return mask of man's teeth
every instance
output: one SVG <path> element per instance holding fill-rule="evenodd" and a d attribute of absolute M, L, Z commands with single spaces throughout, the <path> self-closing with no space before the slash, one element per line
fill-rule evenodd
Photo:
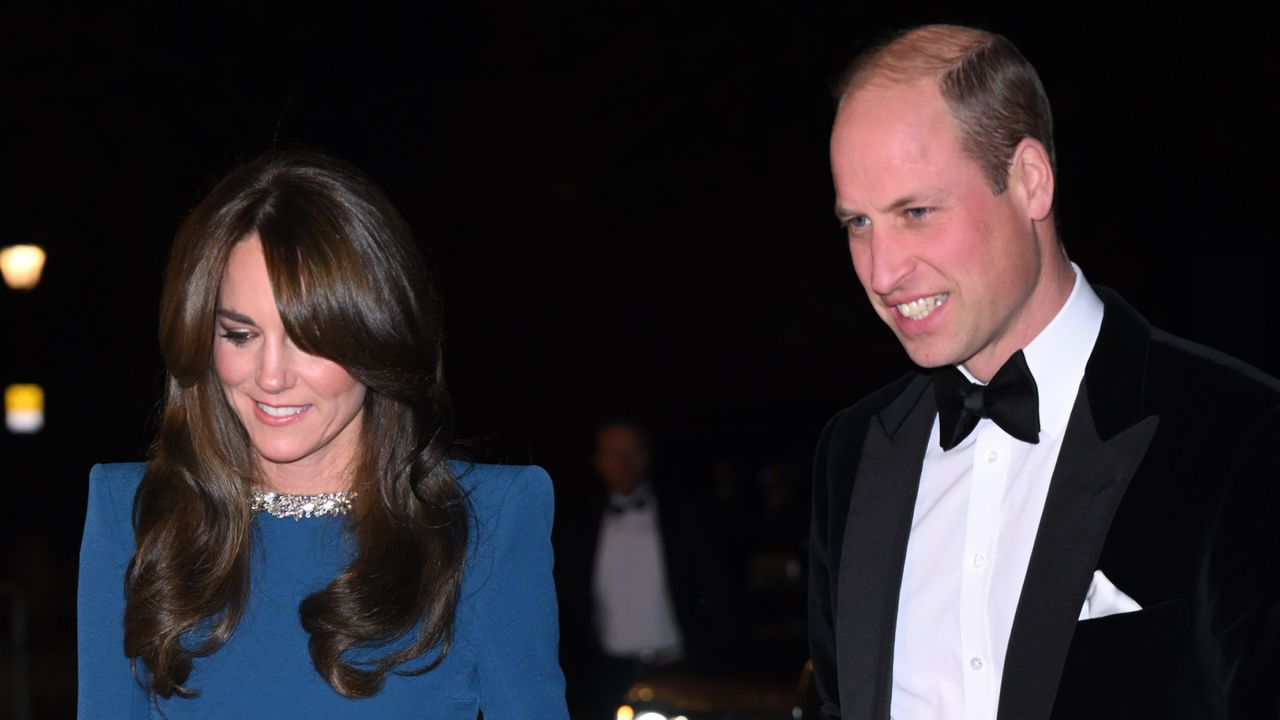
<path fill-rule="evenodd" d="M 921 319 L 925 317 L 942 304 L 948 297 L 950 293 L 941 293 L 933 296 L 923 297 L 909 302 L 896 305 L 897 310 L 904 316 L 910 319 Z"/>
<path fill-rule="evenodd" d="M 300 406 L 273 407 L 258 402 L 257 405 L 265 414 L 275 417 L 286 417 L 295 415 L 304 411 L 307 407 L 306 405 Z"/>

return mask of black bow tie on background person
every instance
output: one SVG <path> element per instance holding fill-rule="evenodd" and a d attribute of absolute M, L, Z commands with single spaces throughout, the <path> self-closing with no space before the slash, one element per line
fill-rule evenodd
<path fill-rule="evenodd" d="M 624 500 L 616 500 L 611 498 L 606 505 L 609 512 L 615 515 L 623 515 L 630 512 L 643 510 L 647 504 L 646 499 L 642 496 L 640 497 L 628 498 Z"/>
<path fill-rule="evenodd" d="M 964 374 L 955 367 L 946 367 L 936 372 L 934 382 L 935 397 L 939 412 L 940 444 L 944 451 L 954 448 L 972 431 L 981 418 L 988 417 L 1013 438 L 1034 444 L 1038 442 L 1039 422 L 1037 385 L 1020 349 L 1010 357 L 986 386 L 970 382 Z"/>

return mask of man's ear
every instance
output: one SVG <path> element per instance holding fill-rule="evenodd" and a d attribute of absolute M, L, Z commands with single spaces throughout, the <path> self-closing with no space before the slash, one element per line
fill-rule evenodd
<path fill-rule="evenodd" d="M 1024 138 L 1015 149 L 1010 170 L 1010 188 L 1018 193 L 1028 215 L 1035 221 L 1043 221 L 1052 212 L 1055 181 L 1052 165 L 1045 147 L 1037 140 L 1030 138 Z"/>

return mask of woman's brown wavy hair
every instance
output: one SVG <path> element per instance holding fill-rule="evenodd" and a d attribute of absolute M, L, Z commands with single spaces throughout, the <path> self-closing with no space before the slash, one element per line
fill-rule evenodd
<path fill-rule="evenodd" d="M 326 156 L 292 152 L 268 154 L 229 173 L 194 210 L 178 230 L 163 284 L 159 336 L 167 371 L 163 413 L 149 464 L 134 501 L 135 554 L 126 573 L 125 649 L 141 682 L 162 697 L 198 695 L 188 684 L 193 657 L 211 654 L 227 641 L 245 610 L 250 584 L 251 491 L 263 482 L 256 455 L 215 374 L 212 360 L 217 294 L 231 247 L 253 233 L 260 237 L 278 309 L 289 337 L 304 352 L 334 360 L 367 387 L 359 450 L 352 469 L 355 506 L 347 526 L 356 547 L 350 565 L 327 586 L 301 602 L 300 613 L 314 667 L 337 692 L 356 699 L 378 693 L 388 672 L 415 674 L 435 668 L 450 647 L 465 558 L 469 521 L 464 498 L 444 459 L 453 442 L 453 413 L 443 377 L 439 302 L 407 224 L 376 187 L 356 169 Z M 359 648 L 358 663 L 345 653 Z"/>

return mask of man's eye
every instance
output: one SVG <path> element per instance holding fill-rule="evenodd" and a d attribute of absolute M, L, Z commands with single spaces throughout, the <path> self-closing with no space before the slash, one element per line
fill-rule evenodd
<path fill-rule="evenodd" d="M 849 230 L 860 230 L 870 226 L 871 222 L 867 216 L 863 215 L 857 215 L 848 219 L 845 224 Z"/>
<path fill-rule="evenodd" d="M 913 219 L 922 219 L 933 212 L 934 209 L 929 207 L 915 207 L 911 208 L 907 208 L 905 212 Z"/>

